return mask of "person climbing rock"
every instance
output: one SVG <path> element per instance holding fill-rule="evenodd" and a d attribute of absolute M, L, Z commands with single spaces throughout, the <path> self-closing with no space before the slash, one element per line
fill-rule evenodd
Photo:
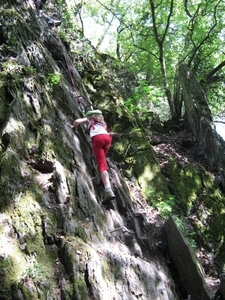
<path fill-rule="evenodd" d="M 47 1 L 48 0 L 33 0 L 33 2 L 35 5 L 37 12 L 38 16 L 45 19 L 49 27 L 58 26 L 62 23 L 63 19 L 59 20 L 54 20 L 48 15 L 44 12 L 43 13 L 44 5 Z"/>
<path fill-rule="evenodd" d="M 106 159 L 106 156 L 111 146 L 112 138 L 111 134 L 107 130 L 107 126 L 105 122 L 101 110 L 93 110 L 87 112 L 84 118 L 80 118 L 75 120 L 72 126 L 75 131 L 80 124 L 86 124 L 87 131 L 91 138 L 93 150 L 97 162 L 99 173 L 100 171 L 101 178 L 103 182 L 105 191 L 105 195 L 102 204 L 107 204 L 112 200 L 116 198 L 116 197 L 112 190 L 109 178 L 108 167 Z"/>

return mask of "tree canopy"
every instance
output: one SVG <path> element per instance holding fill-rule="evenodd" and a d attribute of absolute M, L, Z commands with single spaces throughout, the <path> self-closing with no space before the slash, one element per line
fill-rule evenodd
<path fill-rule="evenodd" d="M 101 49 L 106 40 L 107 36 L 111 36 L 106 50 L 110 55 L 114 56 L 137 77 L 137 84 L 134 88 L 132 96 L 128 103 L 136 103 L 139 98 L 138 104 L 142 109 L 149 108 L 148 102 L 151 101 L 155 106 L 156 111 L 167 118 L 182 118 L 184 113 L 182 95 L 178 71 L 180 64 L 186 64 L 195 75 L 207 96 L 207 100 L 213 115 L 224 109 L 224 102 L 225 57 L 223 47 L 225 30 L 223 14 L 225 4 L 222 0 L 214 1 L 210 0 L 206 1 L 154 0 L 129 1 L 125 0 L 102 0 L 100 1 L 87 1 L 82 10 L 82 18 L 92 17 L 96 24 L 101 25 L 102 31 L 98 38 L 96 45 L 97 49 Z"/>

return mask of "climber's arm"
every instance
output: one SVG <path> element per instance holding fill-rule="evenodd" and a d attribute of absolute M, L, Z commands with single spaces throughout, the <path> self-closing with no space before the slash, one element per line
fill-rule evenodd
<path fill-rule="evenodd" d="M 73 129 L 77 129 L 77 127 L 81 124 L 87 123 L 88 119 L 87 117 L 83 117 L 85 118 L 80 118 L 75 120 L 72 127 Z"/>

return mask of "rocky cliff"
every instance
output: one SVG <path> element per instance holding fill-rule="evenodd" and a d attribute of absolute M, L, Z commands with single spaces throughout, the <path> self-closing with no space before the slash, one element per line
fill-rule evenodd
<path fill-rule="evenodd" d="M 0 131 L 1 137 L 0 160 L 0 225 L 0 299 L 108 299 L 139 299 L 170 300 L 181 299 L 181 295 L 188 295 L 188 284 L 184 280 L 181 290 L 174 280 L 168 261 L 168 254 L 165 250 L 167 242 L 163 229 L 164 220 L 148 203 L 152 199 L 166 197 L 169 193 L 168 186 L 152 147 L 146 138 L 146 132 L 142 123 L 123 108 L 123 96 L 130 91 L 116 70 L 111 58 L 96 53 L 90 43 L 66 27 L 66 20 L 61 31 L 55 27 L 50 28 L 46 22 L 38 17 L 31 2 L 9 1 L 3 0 L 1 5 L 0 24 L 0 43 L 1 63 L 0 86 Z M 106 206 L 101 205 L 104 193 L 98 173 L 89 138 L 81 126 L 76 133 L 70 128 L 74 119 L 83 115 L 83 111 L 91 108 L 101 109 L 110 128 L 115 132 L 112 148 L 109 155 L 110 178 L 117 198 Z M 195 289 L 191 289 L 192 299 L 212 299 L 199 268 L 201 287 L 196 290 L 201 294 L 199 298 Z M 167 228 L 168 237 L 174 229 L 170 222 Z"/>

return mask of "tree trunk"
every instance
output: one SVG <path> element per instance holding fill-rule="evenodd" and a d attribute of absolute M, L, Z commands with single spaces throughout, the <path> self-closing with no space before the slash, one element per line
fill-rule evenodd
<path fill-rule="evenodd" d="M 224 189 L 225 187 L 225 180 L 223 171 L 225 167 L 225 158 L 224 154 L 225 144 L 224 140 L 217 134 L 213 122 L 210 110 L 208 106 L 206 97 L 204 92 L 200 85 L 190 70 L 186 65 L 181 65 L 179 69 L 179 79 L 182 87 L 182 91 L 187 118 L 193 132 L 199 144 L 201 150 L 204 154 L 211 169 L 218 172 L 219 179 Z"/>

